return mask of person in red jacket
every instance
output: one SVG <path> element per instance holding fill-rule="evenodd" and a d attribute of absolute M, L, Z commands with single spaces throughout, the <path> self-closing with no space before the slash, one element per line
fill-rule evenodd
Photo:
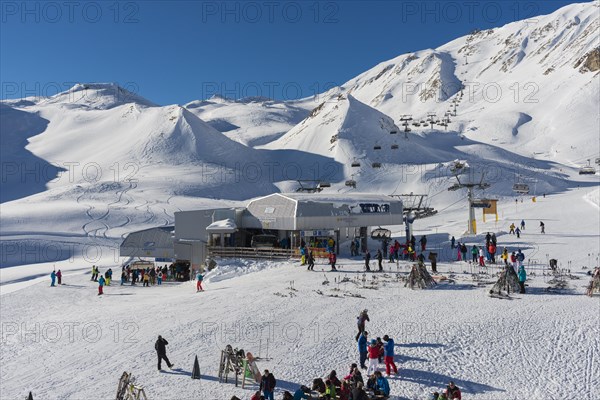
<path fill-rule="evenodd" d="M 329 255 L 329 261 L 331 265 L 331 271 L 336 271 L 336 267 L 335 266 L 337 259 L 335 252 L 331 252 Z"/>
<path fill-rule="evenodd" d="M 488 253 L 490 253 L 490 261 L 493 263 L 491 264 L 496 264 L 496 246 L 493 242 L 490 242 L 489 246 L 488 244 Z"/>
<path fill-rule="evenodd" d="M 455 385 L 453 381 L 450 381 L 447 387 L 447 389 L 448 399 L 453 400 L 461 400 L 461 392 L 459 388 Z"/>
<path fill-rule="evenodd" d="M 368 355 L 369 361 L 367 371 L 367 376 L 372 375 L 377 370 L 379 361 L 379 356 L 382 349 L 377 344 L 376 339 L 372 339 L 369 347 L 368 345 Z"/>

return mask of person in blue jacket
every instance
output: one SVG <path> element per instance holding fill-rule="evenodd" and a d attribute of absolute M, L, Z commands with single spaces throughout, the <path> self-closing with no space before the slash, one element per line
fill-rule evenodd
<path fill-rule="evenodd" d="M 386 373 L 389 378 L 392 369 L 397 376 L 398 373 L 397 368 L 394 362 L 394 347 L 395 345 L 393 339 L 387 335 L 383 335 L 383 340 L 385 343 L 383 347 L 384 349 L 384 361 L 386 369 Z"/>
<path fill-rule="evenodd" d="M 365 360 L 366 362 L 368 352 L 367 349 L 367 339 L 368 333 L 369 332 L 363 331 L 359 337 L 358 342 L 358 346 L 359 356 L 360 366 L 362 369 L 366 369 Z"/>
<path fill-rule="evenodd" d="M 54 287 L 55 285 L 56 276 L 56 272 L 55 271 L 52 271 L 51 275 L 50 273 L 51 280 L 51 284 L 50 286 Z"/>
<path fill-rule="evenodd" d="M 377 394 L 382 394 L 385 396 L 389 396 L 390 392 L 390 389 L 388 381 L 385 377 L 383 377 L 380 371 L 376 371 L 375 374 L 376 379 L 375 392 Z"/>
<path fill-rule="evenodd" d="M 519 268 L 518 272 L 518 276 L 520 288 L 520 293 L 523 294 L 525 293 L 525 289 L 526 273 L 525 268 L 522 264 Z"/>
<path fill-rule="evenodd" d="M 303 385 L 294 393 L 293 398 L 295 400 L 309 399 L 310 391 L 310 390 L 307 386 Z"/>

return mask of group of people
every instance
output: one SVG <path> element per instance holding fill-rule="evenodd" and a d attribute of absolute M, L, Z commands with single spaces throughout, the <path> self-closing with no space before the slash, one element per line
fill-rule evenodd
<path fill-rule="evenodd" d="M 62 284 L 62 273 L 60 269 L 57 271 L 53 270 L 51 274 L 50 273 L 51 283 L 50 287 L 55 287 L 57 282 L 58 286 Z"/>
<path fill-rule="evenodd" d="M 309 243 L 311 247 L 307 247 L 304 240 L 301 241 L 300 248 L 301 264 L 302 266 L 307 265 L 307 270 L 312 271 L 314 270 L 315 261 L 315 257 L 312 248 L 326 248 L 328 262 L 331 268 L 331 271 L 337 271 L 336 265 L 337 261 L 337 256 L 335 250 L 336 241 L 332 238 L 326 239 L 317 239 L 312 239 Z"/>
<path fill-rule="evenodd" d="M 521 233 L 525 230 L 526 225 L 524 220 L 521 220 L 520 225 L 516 227 L 515 223 L 511 223 L 509 227 L 509 234 L 513 234 L 517 236 L 517 238 L 520 238 Z M 545 234 L 545 225 L 543 221 L 540 221 L 539 225 L 541 234 Z"/>
<path fill-rule="evenodd" d="M 455 385 L 454 381 L 450 381 L 446 388 L 441 391 L 441 393 L 437 392 L 433 392 L 431 395 L 430 400 L 462 400 L 462 394 L 459 387 Z"/>

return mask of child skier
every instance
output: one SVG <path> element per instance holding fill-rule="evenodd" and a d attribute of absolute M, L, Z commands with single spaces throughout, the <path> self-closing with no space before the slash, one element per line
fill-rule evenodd
<path fill-rule="evenodd" d="M 203 275 L 200 273 L 198 273 L 196 277 L 197 282 L 196 286 L 197 290 L 197 292 L 202 291 L 203 291 L 202 284 L 203 279 Z"/>
<path fill-rule="evenodd" d="M 337 259 L 335 252 L 331 252 L 329 255 L 329 261 L 331 266 L 331 270 L 332 272 L 337 271 L 335 266 Z"/>
<path fill-rule="evenodd" d="M 105 279 L 101 274 L 100 277 L 98 279 L 98 285 L 99 283 L 98 290 L 98 295 L 103 295 L 103 287 L 105 283 Z"/>

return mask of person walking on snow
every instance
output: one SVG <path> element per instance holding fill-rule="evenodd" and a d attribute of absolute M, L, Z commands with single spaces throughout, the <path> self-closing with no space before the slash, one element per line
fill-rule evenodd
<path fill-rule="evenodd" d="M 313 271 L 314 269 L 315 260 L 312 251 L 309 251 L 308 258 L 308 265 L 307 270 Z"/>
<path fill-rule="evenodd" d="M 382 254 L 381 250 L 378 249 L 376 256 L 376 257 L 378 261 L 378 268 L 380 272 L 383 272 L 382 262 L 383 258 L 383 254 Z"/>
<path fill-rule="evenodd" d="M 478 261 L 478 256 L 479 252 L 477 247 L 478 246 L 474 245 L 473 246 L 471 249 L 472 257 L 472 261 L 473 263 L 477 263 Z"/>
<path fill-rule="evenodd" d="M 58 285 L 61 285 L 62 283 L 62 273 L 60 269 L 59 269 L 56 274 L 57 280 Z"/>
<path fill-rule="evenodd" d="M 540 225 L 541 233 L 544 234 L 545 234 L 545 224 L 541 221 L 540 220 Z"/>
<path fill-rule="evenodd" d="M 519 228 L 517 227 L 515 231 L 515 233 L 518 239 L 519 237 L 520 239 L 520 234 L 521 232 Z"/>
<path fill-rule="evenodd" d="M 260 388 L 263 392 L 265 400 L 274 400 L 274 392 L 276 384 L 276 380 L 273 374 L 268 371 L 269 370 L 264 370 L 264 374 L 262 375 L 260 384 Z"/>
<path fill-rule="evenodd" d="M 368 332 L 364 331 L 359 335 L 358 341 L 359 361 L 361 369 L 365 369 L 367 368 L 365 364 L 367 357 L 368 352 L 367 345 Z"/>
<path fill-rule="evenodd" d="M 329 261 L 331 266 L 331 270 L 332 272 L 337 271 L 335 266 L 337 259 L 335 252 L 331 252 L 329 255 Z"/>
<path fill-rule="evenodd" d="M 164 360 L 167 364 L 167 365 L 170 369 L 174 366 L 173 365 L 169 360 L 166 355 L 166 345 L 168 345 L 168 341 L 165 339 L 160 335 L 158 335 L 158 339 L 155 343 L 155 349 L 157 353 L 158 361 L 158 371 L 161 371 L 161 361 Z"/>
<path fill-rule="evenodd" d="M 100 277 L 98 279 L 98 285 L 99 283 L 98 290 L 98 295 L 103 295 L 103 287 L 105 283 L 105 279 L 101 274 Z"/>
<path fill-rule="evenodd" d="M 515 225 L 516 224 L 512 223 L 511 224 L 509 227 L 509 234 L 515 234 Z"/>
<path fill-rule="evenodd" d="M 525 222 L 523 219 L 520 224 L 520 228 L 522 232 L 525 228 Z"/>
<path fill-rule="evenodd" d="M 55 285 L 56 276 L 57 276 L 55 271 L 53 270 L 51 274 L 50 273 L 51 281 L 51 285 L 49 286 L 54 287 Z"/>
<path fill-rule="evenodd" d="M 370 267 L 369 265 L 371 257 L 370 253 L 367 249 L 365 252 L 365 257 L 364 255 L 365 261 L 365 269 L 370 272 Z"/>
<path fill-rule="evenodd" d="M 370 321 L 368 314 L 368 310 L 364 309 L 359 315 L 357 318 L 357 322 L 358 332 L 356 336 L 356 340 L 359 340 L 358 339 L 361 334 L 365 329 L 365 325 L 366 321 Z"/>
<path fill-rule="evenodd" d="M 421 245 L 421 250 L 422 252 L 425 251 L 426 247 L 427 241 L 426 235 L 423 235 L 419 241 L 419 242 Z"/>
<path fill-rule="evenodd" d="M 454 249 L 455 247 L 455 245 L 456 241 L 454 236 L 452 236 L 451 239 L 451 249 Z"/>
<path fill-rule="evenodd" d="M 525 268 L 522 264 L 519 268 L 518 273 L 519 284 L 520 288 L 520 292 L 521 294 L 525 294 L 525 289 L 526 273 Z"/>
<path fill-rule="evenodd" d="M 394 340 L 387 335 L 383 335 L 383 341 L 385 342 L 384 347 L 384 361 L 386 369 L 386 373 L 389 378 L 392 369 L 397 376 L 398 373 L 397 368 L 394 362 Z"/>
<path fill-rule="evenodd" d="M 202 284 L 203 279 L 203 275 L 199 272 L 196 276 L 196 280 L 197 282 L 196 284 L 197 292 L 202 291 L 203 291 Z"/>

